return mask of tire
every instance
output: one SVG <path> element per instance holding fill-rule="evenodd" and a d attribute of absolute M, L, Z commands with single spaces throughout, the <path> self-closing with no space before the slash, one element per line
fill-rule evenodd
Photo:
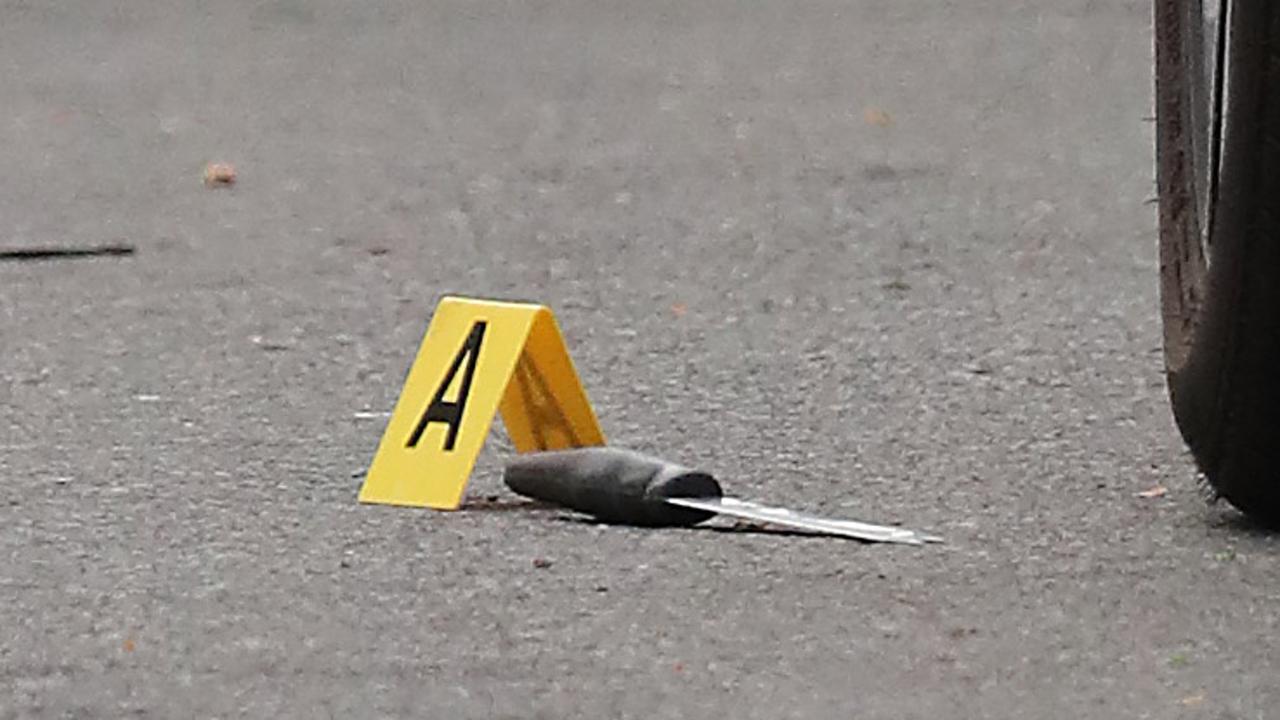
<path fill-rule="evenodd" d="M 1177 425 L 1214 493 L 1265 524 L 1280 525 L 1280 4 L 1265 0 L 1231 0 L 1226 16 L 1225 69 L 1219 90 L 1207 86 L 1197 64 L 1203 56 L 1192 15 L 1202 12 L 1194 0 L 1155 0 L 1157 158 L 1160 240 L 1161 296 L 1167 381 Z M 1216 96 L 1221 100 L 1218 152 L 1204 152 L 1204 103 L 1195 100 Z M 1216 159 L 1216 178 L 1196 192 L 1197 168 L 1212 167 Z"/>

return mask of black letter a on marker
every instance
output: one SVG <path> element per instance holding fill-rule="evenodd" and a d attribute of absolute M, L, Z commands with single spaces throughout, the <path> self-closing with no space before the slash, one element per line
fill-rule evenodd
<path fill-rule="evenodd" d="M 443 422 L 450 427 L 444 443 L 443 450 L 452 451 L 455 445 L 462 417 L 470 390 L 482 342 L 487 325 L 486 321 L 477 321 L 473 326 L 465 342 L 454 359 L 451 366 L 428 407 L 417 424 L 405 446 L 414 449 L 430 423 Z M 444 395 L 451 385 L 465 358 L 467 366 L 462 379 L 456 402 L 445 402 Z"/>

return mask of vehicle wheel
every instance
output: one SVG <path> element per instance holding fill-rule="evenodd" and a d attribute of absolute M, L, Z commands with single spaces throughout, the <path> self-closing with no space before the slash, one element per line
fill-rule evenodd
<path fill-rule="evenodd" d="M 1161 296 L 1168 386 L 1178 426 L 1211 488 L 1241 510 L 1269 524 L 1280 524 L 1280 4 L 1264 0 L 1155 0 L 1157 154 L 1160 238 Z"/>

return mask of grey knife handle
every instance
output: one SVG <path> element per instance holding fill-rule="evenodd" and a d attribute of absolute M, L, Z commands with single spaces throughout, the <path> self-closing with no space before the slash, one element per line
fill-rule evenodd
<path fill-rule="evenodd" d="M 663 500 L 668 497 L 722 497 L 721 487 L 711 475 L 633 451 L 608 446 L 519 454 L 507 464 L 504 471 L 504 482 L 514 492 L 527 497 L 548 502 L 591 515 L 605 522 L 643 526 L 686 526 L 696 524 L 713 517 L 714 513 L 670 505 Z"/>

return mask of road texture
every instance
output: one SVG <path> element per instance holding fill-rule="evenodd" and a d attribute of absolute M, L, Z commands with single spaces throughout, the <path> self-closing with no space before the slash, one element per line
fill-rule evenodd
<path fill-rule="evenodd" d="M 0 247 L 135 242 L 135 257 L 0 264 L 0 718 L 200 717 L 671 718 L 1270 718 L 1279 702 L 1276 632 L 1280 545 L 1224 507 L 1207 505 L 1170 418 L 1162 384 L 1154 243 L 1149 6 L 1140 0 L 870 0 L 792 3 L 541 0 L 534 2 L 3 2 L 0 12 Z M 356 504 L 361 477 L 391 408 L 435 303 L 446 293 L 542 301 L 554 307 L 610 440 L 714 471 L 732 492 L 793 507 L 935 531 L 949 543 L 923 549 L 713 528 L 656 531 L 597 526 L 548 510 L 481 508 L 451 515 Z M 471 494 L 503 496 L 498 473 L 506 442 L 499 427 L 478 466 Z M 204 188 L 200 174 L 209 161 L 236 165 L 233 188 Z"/>

